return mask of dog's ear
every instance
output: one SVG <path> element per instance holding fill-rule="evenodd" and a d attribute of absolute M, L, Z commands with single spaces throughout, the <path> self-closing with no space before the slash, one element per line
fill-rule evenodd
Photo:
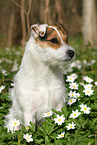
<path fill-rule="evenodd" d="M 35 37 L 40 36 L 40 37 L 44 37 L 46 33 L 46 27 L 49 25 L 45 24 L 39 24 L 41 25 L 37 24 L 34 24 L 36 25 L 32 25 L 31 28 L 32 35 Z"/>

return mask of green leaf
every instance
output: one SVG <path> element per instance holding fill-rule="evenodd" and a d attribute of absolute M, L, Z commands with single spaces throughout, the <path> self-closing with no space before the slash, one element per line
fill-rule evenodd
<path fill-rule="evenodd" d="M 45 145 L 48 145 L 50 142 L 50 140 L 48 136 L 46 136 L 45 139 Z"/>
<path fill-rule="evenodd" d="M 55 145 L 63 145 L 63 143 L 61 141 L 57 140 L 55 140 Z"/>
<path fill-rule="evenodd" d="M 88 118 L 83 122 L 82 127 L 83 128 L 84 128 L 86 124 L 87 126 L 89 119 Z"/>
<path fill-rule="evenodd" d="M 47 123 L 48 122 L 44 122 L 42 123 L 43 127 L 43 128 L 47 135 L 49 135 L 55 130 L 54 126 L 56 125 L 53 125 L 53 126 Z"/>
<path fill-rule="evenodd" d="M 81 123 L 76 119 L 75 118 L 74 123 L 75 123 L 77 127 L 81 128 Z"/>
<path fill-rule="evenodd" d="M 45 129 L 43 129 L 40 127 L 38 127 L 38 129 L 37 133 L 40 135 L 45 136 L 46 134 L 44 130 Z"/>
<path fill-rule="evenodd" d="M 30 120 L 30 122 L 31 128 L 30 126 L 31 131 L 35 132 L 35 123 L 32 123 Z"/>
<path fill-rule="evenodd" d="M 35 143 L 37 144 L 41 144 L 44 140 L 45 139 L 35 139 Z"/>
<path fill-rule="evenodd" d="M 91 144 L 95 143 L 95 139 L 90 139 L 89 142 Z"/>
<path fill-rule="evenodd" d="M 62 111 L 65 117 L 67 118 L 69 113 L 69 111 L 67 111 L 67 106 L 66 104 L 63 108 L 62 106 Z"/>
<path fill-rule="evenodd" d="M 52 111 L 56 113 L 57 114 L 62 115 L 62 112 L 56 110 L 52 108 Z"/>

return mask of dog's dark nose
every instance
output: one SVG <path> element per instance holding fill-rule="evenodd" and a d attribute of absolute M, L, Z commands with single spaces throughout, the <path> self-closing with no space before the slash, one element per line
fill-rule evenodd
<path fill-rule="evenodd" d="M 72 58 L 73 57 L 75 52 L 72 50 L 68 50 L 67 53 L 69 56 L 70 57 Z"/>

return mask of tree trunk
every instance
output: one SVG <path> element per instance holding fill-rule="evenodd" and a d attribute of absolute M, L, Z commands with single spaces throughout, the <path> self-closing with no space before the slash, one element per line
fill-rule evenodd
<path fill-rule="evenodd" d="M 8 47 L 12 46 L 13 40 L 13 33 L 14 25 L 15 15 L 14 10 L 14 6 L 15 5 L 11 4 L 12 5 L 12 9 L 9 23 L 8 30 L 8 36 L 7 43 Z"/>
<path fill-rule="evenodd" d="M 49 0 L 44 1 L 46 2 L 45 5 L 44 18 L 44 23 L 48 23 L 48 18 L 49 6 Z"/>
<path fill-rule="evenodd" d="M 64 17 L 63 15 L 65 15 L 61 12 L 63 12 L 62 1 L 60 0 L 55 0 L 56 9 L 58 18 L 58 22 L 63 24 L 63 18 L 64 20 L 63 16 Z"/>
<path fill-rule="evenodd" d="M 97 20 L 96 5 L 96 0 L 83 0 L 83 30 L 82 28 L 83 34 L 84 44 L 87 45 L 89 41 L 91 44 L 92 45 L 97 44 Z"/>
<path fill-rule="evenodd" d="M 45 3 L 44 5 L 45 1 L 44 0 L 40 0 L 39 15 L 41 24 L 42 23 L 44 23 L 44 13 Z"/>
<path fill-rule="evenodd" d="M 24 52 L 24 48 L 26 40 L 26 26 L 25 21 L 24 8 L 24 0 L 21 0 L 21 15 L 22 29 L 22 41 L 21 42 L 23 50 Z"/>

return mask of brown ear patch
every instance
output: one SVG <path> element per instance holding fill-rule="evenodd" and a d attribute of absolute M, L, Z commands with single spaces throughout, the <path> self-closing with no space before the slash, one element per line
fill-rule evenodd
<path fill-rule="evenodd" d="M 63 39 L 64 43 L 68 44 L 68 35 L 67 31 L 62 24 L 58 23 L 55 24 L 55 25 L 60 32 L 63 32 L 61 34 L 63 33 L 64 35 L 65 36 L 61 35 L 62 37 L 62 41 Z"/>
<path fill-rule="evenodd" d="M 40 37 L 44 37 L 44 36 L 46 32 L 46 27 L 49 25 L 45 24 L 36 24 L 31 26 L 33 36 L 36 37 L 37 37 L 38 34 Z"/>
<path fill-rule="evenodd" d="M 41 37 L 37 36 L 35 40 L 37 41 L 35 42 L 38 42 L 41 47 L 44 48 L 49 48 L 49 47 L 53 49 L 57 49 L 61 46 L 61 42 L 59 37 L 58 36 L 57 32 L 53 29 L 49 27 L 47 27 L 46 33 L 44 37 Z"/>
<path fill-rule="evenodd" d="M 57 26 L 62 32 L 64 34 L 68 35 L 66 30 L 62 24 L 58 23 L 56 23 L 55 26 Z"/>
<path fill-rule="evenodd" d="M 46 27 L 46 32 L 44 36 L 42 37 L 38 35 L 35 39 L 38 44 L 43 48 L 51 48 L 56 50 L 57 49 L 61 47 L 62 45 L 61 41 L 62 42 L 63 41 L 66 45 L 67 44 L 66 40 L 67 38 L 67 34 L 63 27 L 62 26 L 58 24 L 59 25 L 54 25 L 51 27 Z M 55 30 L 54 28 L 55 26 Z M 60 33 L 60 37 L 59 35 Z M 62 39 L 62 41 L 60 40 Z"/>

